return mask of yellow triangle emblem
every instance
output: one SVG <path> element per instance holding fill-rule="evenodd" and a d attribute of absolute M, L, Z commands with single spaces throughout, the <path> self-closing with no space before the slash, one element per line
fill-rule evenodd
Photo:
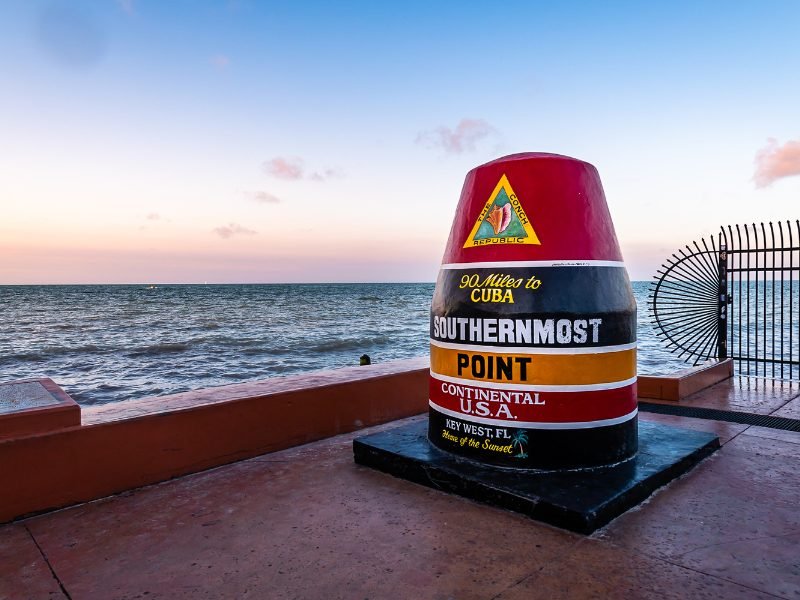
<path fill-rule="evenodd" d="M 541 243 L 519 200 L 513 190 L 505 174 L 503 174 L 478 217 L 470 234 L 464 244 L 463 248 L 474 247 L 495 244 L 527 244 L 540 245 Z"/>

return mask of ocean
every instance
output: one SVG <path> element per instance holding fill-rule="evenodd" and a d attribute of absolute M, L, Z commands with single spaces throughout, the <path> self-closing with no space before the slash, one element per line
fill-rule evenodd
<path fill-rule="evenodd" d="M 323 369 L 358 365 L 361 354 L 368 354 L 374 364 L 428 353 L 430 303 L 434 287 L 432 283 L 411 284 L 178 285 L 0 286 L 0 382 L 26 378 L 51 377 L 81 405 L 93 405 Z M 649 282 L 632 283 L 638 306 L 639 373 L 644 374 L 668 373 L 686 367 L 655 336 L 645 303 Z"/>

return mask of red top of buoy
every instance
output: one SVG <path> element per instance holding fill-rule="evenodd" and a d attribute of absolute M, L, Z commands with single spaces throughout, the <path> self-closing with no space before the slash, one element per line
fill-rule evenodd
<path fill-rule="evenodd" d="M 597 169 L 589 163 L 561 155 L 545 153 L 519 153 L 500 158 L 475 168 L 467 174 L 442 263 L 463 263 L 505 261 L 573 261 L 590 260 L 623 261 Z"/>

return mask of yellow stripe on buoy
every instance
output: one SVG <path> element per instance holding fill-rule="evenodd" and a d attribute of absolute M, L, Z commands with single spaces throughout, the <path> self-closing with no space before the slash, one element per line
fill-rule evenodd
<path fill-rule="evenodd" d="M 614 352 L 569 354 L 501 353 L 441 348 L 431 344 L 431 371 L 435 374 L 462 379 L 499 383 L 513 383 L 533 385 L 581 385 L 607 383 L 628 380 L 636 375 L 636 348 Z"/>

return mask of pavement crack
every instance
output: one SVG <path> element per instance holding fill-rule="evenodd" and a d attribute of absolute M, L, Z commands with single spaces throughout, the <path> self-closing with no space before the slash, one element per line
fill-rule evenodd
<path fill-rule="evenodd" d="M 699 551 L 726 545 L 771 539 L 776 539 L 793 536 L 799 534 L 800 530 L 791 530 L 791 531 L 778 534 L 772 534 L 754 537 L 743 537 L 730 539 L 710 544 L 698 546 L 679 554 L 673 555 L 672 558 L 676 559 L 681 558 L 685 558 L 694 553 Z"/>
<path fill-rule="evenodd" d="M 576 539 L 565 547 L 563 551 L 559 552 L 555 552 L 549 562 L 546 562 L 524 575 L 515 582 L 509 585 L 490 598 L 489 600 L 497 600 L 507 592 L 512 589 L 518 586 L 524 582 L 535 578 L 539 576 L 554 564 L 559 564 L 566 556 L 572 552 L 581 544 L 586 540 L 582 539 Z"/>
<path fill-rule="evenodd" d="M 60 589 L 67 600 L 72 600 L 71 596 L 62 582 L 56 573 L 46 554 L 27 525 L 24 525 L 25 529 L 38 550 L 49 569 L 53 577 L 58 584 Z"/>
<path fill-rule="evenodd" d="M 717 574 L 712 574 L 674 561 L 664 557 L 660 557 L 656 559 L 679 568 L 689 570 L 707 577 L 713 578 L 728 582 L 746 589 L 777 598 L 786 598 L 783 596 L 778 594 L 754 587 L 754 586 L 741 582 L 734 579 Z"/>

